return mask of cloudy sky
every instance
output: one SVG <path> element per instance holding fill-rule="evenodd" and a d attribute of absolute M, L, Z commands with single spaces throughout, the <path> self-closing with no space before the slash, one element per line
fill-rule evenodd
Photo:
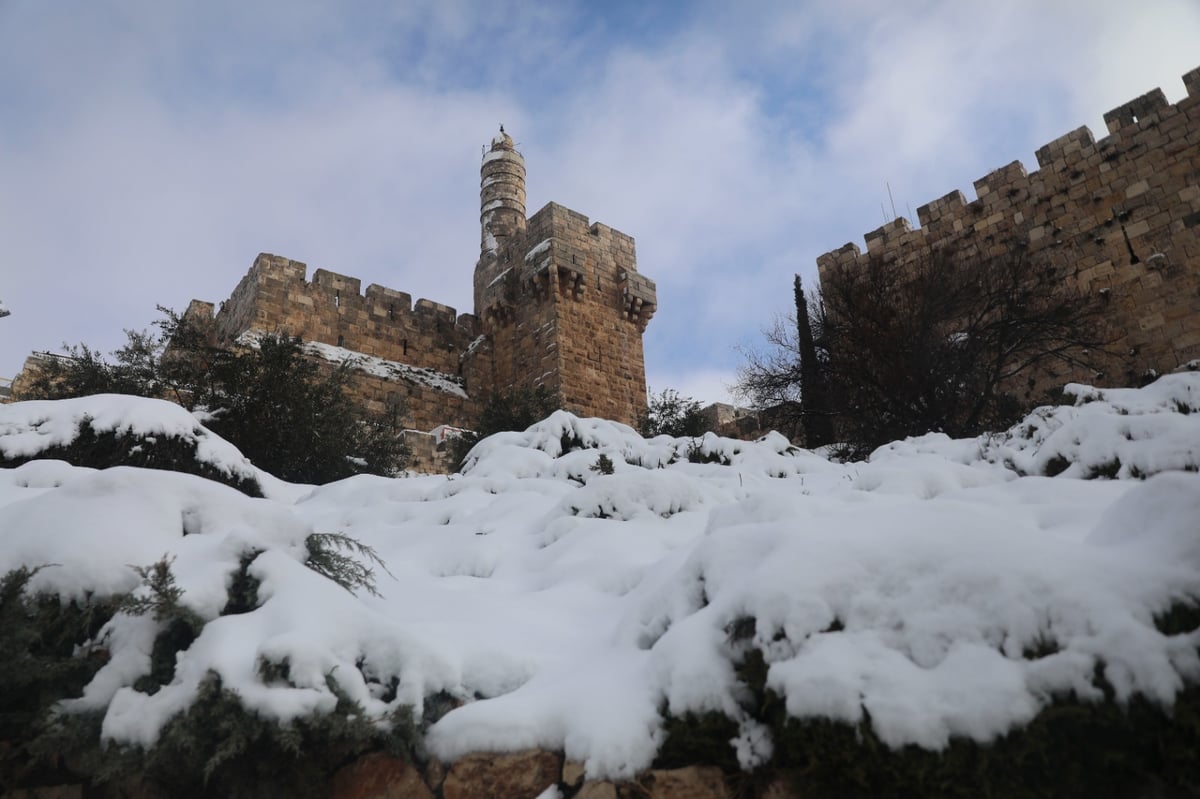
<path fill-rule="evenodd" d="M 82 341 L 106 351 L 121 345 L 124 328 L 147 328 L 159 303 L 182 310 L 190 299 L 224 300 L 260 251 L 272 252 L 442 302 L 469 312 L 472 268 L 478 255 L 479 148 L 503 121 L 526 156 L 530 212 L 554 200 L 636 237 L 640 271 L 658 282 L 659 309 L 646 334 L 648 382 L 708 401 L 723 400 L 740 360 L 738 347 L 754 346 L 773 315 L 788 310 L 793 272 L 815 283 L 815 258 L 880 225 L 893 200 L 900 215 L 959 187 L 972 199 L 971 181 L 1017 158 L 1035 169 L 1034 149 L 1083 123 L 1103 136 L 1102 113 L 1159 85 L 1173 103 L 1185 94 L 1179 75 L 1200 64 L 1200 4 L 1195 0 L 829 0 L 825 2 L 473 2 L 469 0 L 197 0 L 0 0 L 0 298 L 13 313 L 0 321 L 0 376 L 13 376 L 29 352 Z"/>

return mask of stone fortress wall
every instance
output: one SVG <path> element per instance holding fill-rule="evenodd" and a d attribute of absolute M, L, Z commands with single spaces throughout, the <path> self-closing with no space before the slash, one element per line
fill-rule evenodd
<path fill-rule="evenodd" d="M 350 357 L 357 364 L 351 375 L 351 388 L 370 411 L 384 411 L 390 402 L 404 402 L 406 426 L 425 432 L 447 422 L 458 427 L 477 412 L 477 403 L 467 394 L 459 370 L 460 357 L 479 334 L 476 318 L 470 314 L 457 315 L 455 309 L 421 298 L 413 305 L 410 295 L 374 284 L 361 293 L 361 280 L 318 268 L 308 282 L 306 264 L 275 255 L 261 254 L 213 318 L 211 304 L 193 301 L 187 312 L 193 318 L 212 317 L 217 344 L 231 346 L 246 332 L 298 334 L 306 342 L 325 345 L 313 351 L 334 364 Z"/>
<path fill-rule="evenodd" d="M 475 314 L 457 314 L 453 308 L 375 284 L 362 291 L 360 279 L 318 268 L 309 280 L 305 263 L 263 253 L 215 314 L 212 304 L 193 300 L 187 315 L 212 326 L 217 343 L 231 346 L 248 334 L 281 333 L 303 337 L 312 354 L 335 364 L 349 357 L 355 364 L 350 387 L 370 410 L 380 411 L 396 400 L 404 402 L 406 425 L 416 431 L 436 431 L 433 443 L 412 439 L 420 468 L 433 468 L 442 425 L 469 429 L 490 393 L 543 386 L 560 396 L 566 410 L 635 424 L 647 406 L 642 335 L 657 305 L 654 283 L 637 272 L 634 239 L 553 202 L 526 220 L 524 159 L 503 129 L 484 156 L 481 171 L 481 254 L 474 273 Z"/>
<path fill-rule="evenodd" d="M 1060 370 L 1040 376 L 1039 388 L 1075 380 L 1109 385 L 1132 384 L 1150 371 L 1167 372 L 1200 357 L 1200 71 L 1200 67 L 1182 76 L 1188 96 L 1172 106 L 1158 88 L 1103 115 L 1109 134 L 1097 141 L 1086 125 L 1054 140 L 1035 152 L 1039 169 L 1030 173 L 1019 160 L 974 181 L 976 199 L 970 202 L 957 190 L 918 209 L 919 229 L 902 216 L 867 234 L 865 254 L 853 242 L 816 259 L 821 276 L 835 267 L 861 265 L 876 257 L 915 263 L 943 247 L 953 257 L 1003 256 L 1016 241 L 1027 241 L 1031 257 L 1066 259 L 1074 268 L 1073 284 L 1080 290 L 1099 294 L 1111 307 L 1110 322 L 1119 339 L 1113 348 L 1115 354 L 1101 375 Z"/>

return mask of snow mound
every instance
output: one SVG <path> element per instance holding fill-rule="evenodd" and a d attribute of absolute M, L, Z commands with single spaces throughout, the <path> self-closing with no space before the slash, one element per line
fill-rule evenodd
<path fill-rule="evenodd" d="M 1142 389 L 1103 389 L 1069 383 L 1064 394 L 1074 398 L 1074 406 L 1042 407 L 985 449 L 988 458 L 1006 462 L 1022 474 L 1062 475 L 1070 477 L 1147 477 L 1164 471 L 1200 469 L 1200 373 L 1179 373 L 1164 376 Z"/>
<path fill-rule="evenodd" d="M 78 439 L 84 426 L 89 426 L 94 433 L 113 433 L 119 438 L 141 439 L 151 446 L 160 437 L 179 441 L 194 448 L 196 461 L 236 480 L 257 481 L 261 473 L 237 448 L 200 424 L 194 416 L 179 405 L 163 400 L 112 394 L 101 394 L 77 398 L 48 401 L 27 401 L 0 406 L 0 461 L 19 462 L 34 458 L 48 451 L 68 447 Z"/>
<path fill-rule="evenodd" d="M 391 479 L 364 476 L 257 500 L 191 476 L 132 469 L 85 470 L 50 461 L 0 471 L 0 569 L 44 565 L 33 589 L 71 597 L 135 590 L 139 580 L 128 566 L 171 557 L 184 602 L 207 622 L 197 639 L 178 655 L 174 680 L 151 696 L 134 689 L 158 632 L 152 619 L 118 615 L 101 634 L 112 656 L 75 705 L 105 709 L 104 735 L 116 742 L 151 746 L 165 721 L 193 701 L 203 676 L 215 671 L 250 709 L 281 722 L 336 706 L 335 686 L 381 724 L 402 705 L 421 715 L 424 699 L 443 692 L 458 706 L 439 718 L 426 718 L 428 750 L 446 761 L 479 750 L 555 749 L 584 762 L 589 776 L 624 777 L 649 766 L 664 738 L 667 716 L 719 711 L 740 725 L 732 746 L 747 769 L 769 756 L 772 732 L 755 714 L 754 690 L 773 689 L 791 716 L 867 723 L 887 745 L 943 748 L 954 737 L 988 742 L 1028 722 L 1058 696 L 1101 702 L 1107 689 L 1121 702 L 1138 695 L 1169 707 L 1185 684 L 1200 681 L 1200 632 L 1161 631 L 1155 620 L 1200 598 L 1200 477 L 1195 470 L 1200 375 L 1173 375 L 1139 391 L 1073 388 L 1076 406 L 1039 410 L 1006 434 L 960 442 L 932 434 L 887 446 L 863 463 L 835 464 L 774 434 L 753 443 L 715 437 L 645 439 L 624 425 L 558 413 L 524 431 L 491 436 L 472 449 L 464 474 Z M 350 593 L 305 566 L 305 542 L 313 531 L 342 532 L 374 548 L 389 567 L 377 575 L 380 596 Z M 240 569 L 260 581 L 257 607 L 222 616 L 228 585 Z M 754 654 L 766 665 L 764 686 L 744 685 L 737 666 Z M 1115 455 L 1121 464 L 1103 474 L 1126 479 L 1080 480 Z M 137 417 L 140 409 L 114 407 L 113 418 Z M 1049 479 L 1056 457 L 1069 463 Z"/>

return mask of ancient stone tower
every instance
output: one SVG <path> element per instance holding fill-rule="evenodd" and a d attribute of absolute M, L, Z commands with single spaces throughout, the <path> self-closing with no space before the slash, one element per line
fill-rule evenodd
<path fill-rule="evenodd" d="M 560 396 L 567 410 L 633 424 L 645 409 L 646 395 L 642 334 L 657 305 L 654 283 L 637 273 L 634 239 L 553 202 L 525 219 L 525 164 L 511 137 L 501 129 L 484 155 L 481 170 L 481 253 L 474 272 L 474 302 L 486 341 L 471 352 L 464 371 L 469 391 L 476 385 L 499 391 L 543 385 Z"/>
<path fill-rule="evenodd" d="M 647 405 L 642 335 L 656 307 L 655 283 L 637 274 L 634 239 L 553 202 L 526 219 L 525 164 L 511 137 L 501 129 L 483 158 L 481 170 L 481 252 L 474 271 L 475 314 L 457 314 L 456 309 L 373 283 L 363 289 L 360 279 L 318 268 L 309 279 L 305 263 L 262 253 L 220 309 L 194 299 L 187 316 L 209 327 L 216 342 L 226 346 L 252 346 L 258 335 L 278 333 L 303 337 L 308 355 L 330 364 L 351 363 L 351 389 L 372 412 L 401 406 L 417 470 L 452 469 L 438 447 L 449 428 L 472 428 L 489 394 L 545 385 L 571 412 L 635 424 Z M 447 269 L 466 271 L 465 266 L 446 264 Z"/>

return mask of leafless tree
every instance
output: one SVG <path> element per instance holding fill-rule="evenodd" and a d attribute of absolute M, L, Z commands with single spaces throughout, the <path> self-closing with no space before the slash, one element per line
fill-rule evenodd
<path fill-rule="evenodd" d="M 851 445 L 852 454 L 861 454 L 884 442 L 934 430 L 961 437 L 1007 426 L 1026 408 L 1020 392 L 1053 361 L 1093 369 L 1107 342 L 1102 301 L 1075 291 L 1067 279 L 1073 264 L 1032 253 L 1020 242 L 998 257 L 967 257 L 944 248 L 913 260 L 878 258 L 825 271 L 820 292 L 807 307 L 814 344 L 806 358 L 800 336 L 779 323 L 768 333 L 768 353 L 750 357 L 741 372 L 741 388 L 760 402 L 771 399 L 798 404 L 800 420 L 836 416 L 837 437 Z"/>

